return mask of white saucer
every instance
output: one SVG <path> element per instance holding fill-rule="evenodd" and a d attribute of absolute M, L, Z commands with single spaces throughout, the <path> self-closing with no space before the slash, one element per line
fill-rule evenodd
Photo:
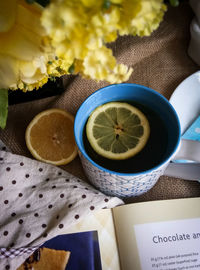
<path fill-rule="evenodd" d="M 181 134 L 183 134 L 192 123 L 200 114 L 200 71 L 198 71 L 185 79 L 175 90 L 171 96 L 169 101 L 177 112 L 180 121 L 181 127 Z"/>

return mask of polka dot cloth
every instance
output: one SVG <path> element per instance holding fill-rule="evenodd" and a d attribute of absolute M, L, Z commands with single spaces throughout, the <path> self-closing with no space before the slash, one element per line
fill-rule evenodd
<path fill-rule="evenodd" d="M 89 218 L 91 213 L 99 209 L 106 208 L 111 208 L 124 203 L 119 198 L 107 196 L 98 191 L 91 186 L 63 170 L 57 167 L 21 156 L 12 154 L 8 152 L 0 145 L 0 234 L 0 269 L 15 269 L 37 248 L 43 243 L 57 235 L 62 234 L 62 230 L 76 223 L 82 218 Z"/>

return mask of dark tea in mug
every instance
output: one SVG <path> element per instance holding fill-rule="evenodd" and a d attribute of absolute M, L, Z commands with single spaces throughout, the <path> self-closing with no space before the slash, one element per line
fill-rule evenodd
<path fill-rule="evenodd" d="M 161 163 L 165 156 L 167 148 L 168 140 L 168 134 L 167 129 L 164 123 L 158 113 L 156 113 L 153 109 L 143 105 L 137 102 L 120 100 L 120 102 L 126 102 L 142 111 L 147 118 L 149 122 L 150 128 L 150 135 L 148 140 L 145 146 L 139 153 L 132 157 L 124 160 L 113 160 L 105 158 L 96 153 L 91 146 L 87 138 L 86 133 L 86 124 L 83 132 L 83 139 L 84 147 L 88 155 L 94 162 L 103 167 L 111 171 L 119 172 L 124 173 L 136 173 L 146 171 L 152 168 Z"/>

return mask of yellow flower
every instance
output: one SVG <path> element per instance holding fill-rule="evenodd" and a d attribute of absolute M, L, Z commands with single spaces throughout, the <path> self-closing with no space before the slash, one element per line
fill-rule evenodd
<path fill-rule="evenodd" d="M 118 36 L 119 25 L 120 17 L 120 12 L 119 8 L 115 7 L 111 7 L 108 12 L 102 13 L 104 12 L 100 12 L 92 17 L 91 22 L 92 33 L 96 33 L 96 36 L 101 38 L 102 41 L 106 43 L 112 42 L 116 40 Z"/>
<path fill-rule="evenodd" d="M 100 80 L 106 80 L 110 82 L 117 82 L 119 83 L 128 79 L 132 72 L 132 68 L 128 69 L 125 65 L 118 65 L 110 50 L 105 47 L 105 44 L 116 40 L 119 35 L 125 35 L 129 34 L 142 36 L 148 35 L 157 28 L 164 15 L 166 8 L 162 0 L 101 0 L 97 1 L 93 0 L 54 0 L 44 11 L 42 17 L 42 24 L 46 30 L 51 39 L 51 43 L 59 57 L 65 60 L 69 65 L 74 63 L 75 67 L 75 72 L 79 71 L 84 77 Z"/>
<path fill-rule="evenodd" d="M 98 1 L 98 2 L 95 0 L 81 0 L 82 4 L 87 7 L 91 7 L 99 4 L 101 1 Z"/>
<path fill-rule="evenodd" d="M 24 91 L 37 89 L 47 82 L 49 77 L 48 64 L 50 60 L 55 62 L 55 51 L 47 39 L 45 41 L 45 30 L 40 23 L 40 17 L 42 13 L 42 9 L 38 4 L 30 5 L 26 4 L 25 1 L 19 0 L 11 1 L 15 4 L 12 5 L 9 0 L 4 2 L 5 9 L 9 7 L 11 12 L 7 14 L 7 19 L 0 14 L 0 18 L 4 23 L 0 33 L 0 88 L 10 89 L 14 90 L 19 88 Z M 11 15 L 16 20 L 10 20 Z M 57 72 L 57 76 L 62 75 Z"/>
<path fill-rule="evenodd" d="M 118 64 L 120 65 L 116 65 L 112 72 L 113 73 L 108 74 L 107 78 L 105 79 L 109 82 L 113 84 L 116 83 L 120 83 L 124 81 L 127 81 L 130 77 L 133 71 L 133 69 L 132 68 L 128 68 L 127 66 L 123 64 Z"/>
<path fill-rule="evenodd" d="M 116 65 L 116 61 L 112 54 L 112 51 L 109 49 L 105 47 L 101 47 L 101 48 L 94 50 L 89 51 L 89 52 L 84 59 L 83 64 L 83 74 L 90 77 L 90 78 L 98 80 L 102 80 L 106 79 L 110 71 L 110 70 L 114 69 L 115 65 Z"/>
<path fill-rule="evenodd" d="M 68 61 L 72 64 L 75 59 L 83 59 L 87 51 L 88 34 L 88 30 L 86 27 L 88 18 L 83 6 L 80 3 L 80 1 L 75 0 L 73 1 L 66 1 L 54 2 L 49 5 L 44 11 L 41 20 L 42 24 L 45 28 L 49 37 L 51 38 L 51 42 L 54 48 L 56 53 L 59 57 L 63 58 Z"/>
<path fill-rule="evenodd" d="M 163 0 L 123 0 L 123 2 L 121 6 L 121 18 L 120 23 L 121 27 L 119 31 L 120 36 L 121 35 L 129 35 L 127 34 L 142 36 L 149 36 L 154 30 L 158 28 L 159 25 L 163 18 L 164 14 L 166 10 L 166 5 L 163 4 Z"/>
<path fill-rule="evenodd" d="M 1 70 L 0 77 L 0 88 L 18 88 L 18 84 L 22 81 L 25 85 L 30 78 L 30 68 L 32 69 L 32 73 L 31 78 L 37 71 L 37 79 L 41 80 L 43 77 L 41 71 L 41 77 L 38 71 L 38 65 L 33 64 L 33 60 L 39 59 L 43 54 L 39 47 L 41 43 L 40 42 L 43 31 L 39 25 L 38 19 L 39 9 L 32 7 L 31 11 L 27 9 L 26 5 L 21 2 L 16 2 L 16 5 L 14 5 L 16 9 L 13 23 L 9 25 L 9 30 L 8 28 L 0 33 L 0 56 L 1 54 L 0 61 Z M 30 30 L 31 26 L 30 23 L 31 21 L 33 29 L 36 29 L 34 35 Z M 4 64 L 5 59 L 7 59 L 7 65 Z M 13 5 L 8 5 L 12 9 Z M 9 16 L 7 21 L 10 21 Z M 12 10 L 11 14 L 15 12 Z M 34 83 L 36 82 L 33 78 Z"/>
<path fill-rule="evenodd" d="M 97 80 L 105 80 L 118 83 L 128 80 L 133 70 L 122 64 L 118 64 L 111 51 L 106 47 L 106 43 L 115 41 L 119 35 L 125 35 L 129 34 L 142 36 L 151 34 L 158 26 L 163 17 L 166 7 L 163 3 L 163 0 L 101 0 L 97 1 L 93 0 L 53 0 L 50 5 L 44 8 L 36 4 L 29 5 L 23 0 L 8 0 L 4 1 L 0 1 L 0 88 L 13 89 L 21 88 L 24 91 L 40 88 L 47 81 L 49 77 L 69 74 L 70 67 L 74 66 L 74 72 L 80 72 L 81 75 Z"/>
<path fill-rule="evenodd" d="M 97 81 L 101 80 L 105 80 L 111 83 L 119 83 L 128 80 L 133 70 L 132 68 L 128 69 L 128 67 L 122 64 L 117 65 L 114 57 L 111 50 L 105 47 L 103 47 L 97 50 L 91 51 L 90 51 L 83 61 L 83 76 L 90 77 L 88 78 L 96 79 Z"/>
<path fill-rule="evenodd" d="M 150 1 L 146 0 L 141 2 L 141 9 L 139 13 L 137 15 L 131 22 L 131 30 L 130 34 L 142 36 L 148 36 L 156 29 L 157 29 L 164 16 L 164 12 L 166 11 L 166 6 L 164 5 L 162 0 L 156 0 Z"/>
<path fill-rule="evenodd" d="M 124 1 L 122 0 L 110 0 L 110 2 L 114 4 L 118 4 L 118 5 L 122 3 Z"/>

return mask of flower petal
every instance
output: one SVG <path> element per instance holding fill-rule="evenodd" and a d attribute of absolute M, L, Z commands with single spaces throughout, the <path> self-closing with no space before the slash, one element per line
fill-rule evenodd
<path fill-rule="evenodd" d="M 1 0 L 0 3 L 0 32 L 5 32 L 9 30 L 13 25 L 15 21 L 16 17 L 16 1 L 18 0 Z"/>
<path fill-rule="evenodd" d="M 8 55 L 6 55 L 0 54 L 0 89 L 3 88 L 7 89 L 12 85 L 16 84 L 16 83 L 18 76 L 18 71 L 19 67 L 17 59 L 14 58 Z"/>

